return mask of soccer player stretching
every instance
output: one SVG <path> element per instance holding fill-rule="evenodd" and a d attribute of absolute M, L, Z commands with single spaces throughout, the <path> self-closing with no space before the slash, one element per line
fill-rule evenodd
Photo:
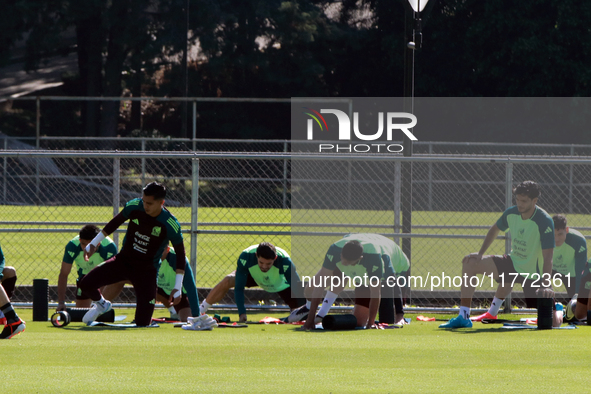
<path fill-rule="evenodd" d="M 113 218 L 86 248 L 87 257 L 91 256 L 104 238 L 115 231 L 125 221 L 130 220 L 120 253 L 92 270 L 81 280 L 80 287 L 84 295 L 93 300 L 93 306 L 82 319 L 87 324 L 111 309 L 111 302 L 104 299 L 99 290 L 100 287 L 128 279 L 134 287 L 137 299 L 135 321 L 137 326 L 148 326 L 151 321 L 157 289 L 157 276 L 160 259 L 166 246 L 171 242 L 176 252 L 177 258 L 175 285 L 170 294 L 170 301 L 175 306 L 181 301 L 181 291 L 185 266 L 185 251 L 179 222 L 164 206 L 166 191 L 165 186 L 153 181 L 143 189 L 143 197 L 129 201 L 121 212 Z"/>
<path fill-rule="evenodd" d="M 512 290 L 513 284 L 517 283 L 522 286 L 528 308 L 537 308 L 537 298 L 551 298 L 555 295 L 551 285 L 552 261 L 555 244 L 554 233 L 554 224 L 550 216 L 542 209 L 536 205 L 540 192 L 539 185 L 532 181 L 526 181 L 519 184 L 513 191 L 516 201 L 516 205 L 506 210 L 498 220 L 489 230 L 479 252 L 468 255 L 463 258 L 463 276 L 471 277 L 480 274 L 488 275 L 492 274 L 499 284 L 488 314 L 496 316 L 505 298 Z M 470 307 L 475 288 L 471 286 L 471 281 L 467 280 L 462 282 L 460 314 L 446 323 L 439 326 L 441 328 L 454 328 L 473 327 L 470 318 Z M 510 230 L 512 241 L 512 250 L 510 255 L 497 256 L 484 254 L 500 232 Z M 543 267 L 544 278 L 540 278 L 538 266 Z M 557 317 L 555 313 L 555 320 L 555 325 Z"/>

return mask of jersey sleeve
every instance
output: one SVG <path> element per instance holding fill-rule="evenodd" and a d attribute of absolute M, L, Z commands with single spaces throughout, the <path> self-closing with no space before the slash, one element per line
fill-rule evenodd
<path fill-rule="evenodd" d="M 198 294 L 194 277 L 192 270 L 189 263 L 188 259 L 185 259 L 186 266 L 185 267 L 185 271 L 183 279 L 183 288 L 187 295 L 189 302 L 192 316 L 199 316 L 199 301 Z"/>
<path fill-rule="evenodd" d="M 180 224 L 175 217 L 171 215 L 167 220 L 166 223 L 168 238 L 173 246 L 183 242 L 183 239 Z"/>
<path fill-rule="evenodd" d="M 1 246 L 0 247 L 0 279 L 1 279 L 3 275 L 2 272 L 5 266 L 5 259 Z"/>
<path fill-rule="evenodd" d="M 341 254 L 342 248 L 334 244 L 329 247 L 329 249 L 325 256 L 325 258 L 322 266 L 330 270 L 333 270 L 337 268 L 336 265 L 340 260 L 341 262 Z"/>
<path fill-rule="evenodd" d="M 586 239 L 581 237 L 577 237 L 578 245 L 575 246 L 575 272 L 577 276 L 576 281 L 575 289 L 575 293 L 578 293 L 579 291 L 582 280 L 586 273 L 583 272 L 587 263 L 587 244 Z"/>
<path fill-rule="evenodd" d="M 140 209 L 140 204 L 142 204 L 142 202 L 141 198 L 138 198 L 128 201 L 123 209 L 120 213 L 126 218 L 124 219 L 129 219 L 132 212 L 136 210 Z"/>
<path fill-rule="evenodd" d="M 295 266 L 290 258 L 286 256 L 281 263 L 284 271 L 284 275 L 288 284 L 290 285 L 291 293 L 294 298 L 304 298 L 304 287 L 298 274 Z"/>
<path fill-rule="evenodd" d="M 246 263 L 248 260 L 248 253 L 242 252 L 238 260 L 235 279 L 235 285 L 234 290 L 235 296 L 235 300 L 239 315 L 246 314 L 245 302 L 244 289 L 246 285 L 248 270 L 246 267 Z"/>
<path fill-rule="evenodd" d="M 508 208 L 510 209 L 505 210 L 501 216 L 497 221 L 496 224 L 499 229 L 504 232 L 506 232 L 508 230 L 509 226 L 507 218 L 508 216 L 509 210 L 512 208 Z"/>
<path fill-rule="evenodd" d="M 372 254 L 364 254 L 364 255 L 360 262 L 366 269 L 369 277 L 373 277 L 377 276 L 380 279 L 384 277 L 384 263 L 382 259 L 382 255 L 378 254 L 370 253 Z"/>
<path fill-rule="evenodd" d="M 78 253 L 77 249 L 80 247 L 76 245 L 73 242 L 69 241 L 65 248 L 65 250 L 64 255 L 62 261 L 68 264 L 73 264 L 76 257 Z"/>
<path fill-rule="evenodd" d="M 555 237 L 554 224 L 552 219 L 548 216 L 548 220 L 544 220 L 543 225 L 538 225 L 540 235 L 541 249 L 551 249 L 555 248 Z"/>
<path fill-rule="evenodd" d="M 100 246 L 99 251 L 101 258 L 105 261 L 117 254 L 117 247 L 113 241 L 109 242 L 106 242 L 102 241 L 106 244 L 101 243 L 101 248 Z"/>

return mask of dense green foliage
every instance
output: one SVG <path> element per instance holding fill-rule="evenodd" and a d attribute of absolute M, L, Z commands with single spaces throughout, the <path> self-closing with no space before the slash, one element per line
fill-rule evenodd
<path fill-rule="evenodd" d="M 235 0 L 212 1 L 208 0 L 120 1 L 20 0 L 7 5 L 0 17 L 0 65 L 7 63 L 13 54 L 10 49 L 19 38 L 26 38 L 25 66 L 35 70 L 48 56 L 75 51 L 78 56 L 78 74 L 68 78 L 63 94 L 118 96 L 124 93 L 133 95 L 182 96 L 184 92 L 181 63 L 187 39 L 190 45 L 199 44 L 199 56 L 189 64 L 188 95 L 199 97 L 287 97 L 304 96 L 395 97 L 403 95 L 404 2 L 377 0 L 331 2 L 310 0 L 281 1 L 273 0 L 246 2 Z M 590 28 L 591 4 L 549 0 L 516 3 L 507 1 L 485 2 L 474 0 L 431 0 L 423 14 L 423 48 L 416 53 L 415 95 L 430 97 L 567 97 L 591 95 L 591 75 L 587 66 L 591 59 Z M 79 125 L 72 121 L 67 133 L 56 124 L 44 128 L 48 134 L 114 135 L 131 133 L 135 129 L 154 130 L 173 136 L 182 136 L 180 103 L 158 105 L 143 109 L 134 104 L 127 114 L 118 114 L 117 103 L 88 103 L 70 111 L 81 111 Z M 244 138 L 289 138 L 289 127 L 278 126 L 289 116 L 289 107 L 279 105 L 219 105 L 199 104 L 199 137 Z M 536 142 L 591 142 L 591 136 L 544 132 L 536 136 Z M 479 141 L 506 140 L 505 134 L 483 133 Z M 473 140 L 473 135 L 459 133 L 443 137 L 449 140 Z M 422 135 L 422 140 L 442 140 L 434 131 Z M 15 129 L 26 127 L 26 121 L 11 120 Z M 187 3 L 189 8 L 187 33 Z"/>

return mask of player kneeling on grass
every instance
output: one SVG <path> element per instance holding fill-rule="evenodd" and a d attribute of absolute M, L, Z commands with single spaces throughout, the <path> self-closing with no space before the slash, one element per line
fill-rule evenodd
<path fill-rule="evenodd" d="M 175 282 L 171 295 L 173 305 L 177 305 L 181 300 L 181 291 L 186 259 L 180 224 L 174 216 L 164 207 L 166 192 L 166 187 L 156 182 L 152 182 L 143 189 L 143 196 L 128 202 L 120 213 L 113 218 L 85 249 L 88 257 L 95 253 L 102 240 L 126 221 L 130 220 L 120 253 L 91 270 L 80 282 L 81 293 L 94 301 L 94 305 L 83 318 L 83 322 L 89 324 L 102 314 L 111 310 L 111 303 L 103 298 L 99 290 L 102 286 L 123 281 L 131 281 L 137 297 L 135 320 L 137 326 L 148 326 L 151 322 L 157 290 L 157 276 L 160 259 L 169 242 L 173 245 L 177 255 Z"/>
<path fill-rule="evenodd" d="M 585 237 L 578 231 L 567 226 L 567 218 L 563 215 L 554 215 L 553 219 L 555 230 L 555 242 L 556 246 L 553 255 L 553 263 L 552 278 L 559 278 L 565 286 L 569 298 L 571 298 L 571 306 L 567 305 L 568 314 L 567 320 L 584 320 L 587 316 L 589 287 L 591 276 L 584 281 L 585 277 L 591 274 L 587 261 L 587 243 Z M 575 309 L 572 308 L 572 304 L 575 304 Z M 580 297 L 576 296 L 580 293 Z"/>
<path fill-rule="evenodd" d="M 395 324 L 405 324 L 401 294 L 396 281 L 388 280 L 397 276 L 393 263 L 401 270 L 407 271 L 410 265 L 407 258 L 397 244 L 388 238 L 375 234 L 350 234 L 331 245 L 327 253 L 322 267 L 304 290 L 309 301 L 305 308 L 309 310 L 304 329 L 311 329 L 324 318 L 340 293 L 349 282 L 345 278 L 349 278 L 355 287 L 355 303 L 353 314 L 357 319 L 357 327 L 374 328 L 375 319 L 377 315 L 381 299 L 382 280 L 387 279 L 387 285 L 394 288 L 396 315 Z M 332 288 L 323 299 L 321 297 L 326 287 L 337 282 L 336 278 L 340 282 L 339 286 Z M 362 286 L 355 285 L 357 278 L 365 278 Z M 322 300 L 322 305 L 317 315 L 316 310 Z"/>
<path fill-rule="evenodd" d="M 68 242 L 66 246 L 58 279 L 58 305 L 55 311 L 62 311 L 66 310 L 65 300 L 66 296 L 67 280 L 72 268 L 73 264 L 76 266 L 78 277 L 76 280 L 77 289 L 76 296 L 76 308 L 87 308 L 91 306 L 91 300 L 83 296 L 79 285 L 81 280 L 95 267 L 117 254 L 117 245 L 108 237 L 104 238 L 97 247 L 97 251 L 89 258 L 85 260 L 84 250 L 89 243 L 99 234 L 100 229 L 94 225 L 88 224 L 81 229 L 78 235 Z M 117 297 L 125 285 L 124 281 L 118 283 L 106 286 L 101 291 L 106 300 L 110 301 Z"/>
<path fill-rule="evenodd" d="M 158 274 L 156 301 L 162 302 L 172 313 L 176 314 L 181 321 L 186 322 L 190 316 L 199 316 L 199 303 L 196 285 L 194 278 L 188 259 L 185 259 L 185 273 L 183 279 L 182 295 L 179 303 L 174 305 L 171 297 L 171 293 L 174 288 L 175 282 L 177 263 L 177 256 L 173 248 L 167 245 L 161 259 L 161 263 Z"/>
<path fill-rule="evenodd" d="M 516 205 L 507 209 L 493 226 L 489 230 L 479 252 L 465 256 L 462 262 L 462 276 L 469 279 L 462 281 L 460 314 L 446 323 L 439 326 L 441 328 L 457 328 L 472 327 L 470 316 L 471 302 L 475 289 L 470 278 L 478 274 L 487 275 L 492 274 L 499 284 L 488 312 L 476 318 L 477 321 L 486 318 L 495 319 L 506 296 L 510 294 L 515 283 L 522 285 L 528 308 L 537 308 L 537 298 L 554 298 L 554 292 L 551 286 L 552 261 L 555 242 L 554 235 L 554 223 L 548 214 L 536 204 L 540 195 L 540 188 L 535 182 L 526 181 L 519 184 L 514 190 Z M 509 230 L 512 238 L 512 250 L 510 255 L 483 255 L 501 231 Z M 554 310 L 553 326 L 559 326 L 562 320 Z M 543 266 L 544 279 L 540 278 L 538 266 Z"/>
<path fill-rule="evenodd" d="M 270 293 L 277 293 L 289 307 L 293 310 L 305 304 L 302 285 L 294 265 L 286 251 L 267 242 L 263 242 L 258 245 L 253 245 L 242 251 L 238 259 L 236 270 L 227 276 L 213 288 L 201 305 L 200 314 L 206 313 L 209 307 L 223 299 L 227 292 L 234 286 L 235 301 L 238 309 L 240 322 L 246 322 L 247 318 L 244 300 L 244 288 L 258 286 Z"/>
<path fill-rule="evenodd" d="M 0 246 L 0 280 L 2 280 L 2 284 L 0 287 L 0 311 L 6 321 L 0 334 L 0 339 L 9 339 L 24 331 L 26 327 L 25 322 L 20 319 L 12 307 L 8 293 L 12 294 L 16 280 L 16 271 L 10 267 L 5 267 L 5 257 Z M 6 273 L 10 277 L 3 277 Z M 8 289 L 5 291 L 5 284 Z"/>

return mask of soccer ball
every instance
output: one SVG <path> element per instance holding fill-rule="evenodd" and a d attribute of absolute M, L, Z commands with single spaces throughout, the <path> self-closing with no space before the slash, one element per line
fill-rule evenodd
<path fill-rule="evenodd" d="M 575 313 L 577 301 L 578 300 L 574 299 L 570 301 L 566 304 L 565 310 L 564 319 L 567 323 L 568 322 L 575 320 Z"/>

